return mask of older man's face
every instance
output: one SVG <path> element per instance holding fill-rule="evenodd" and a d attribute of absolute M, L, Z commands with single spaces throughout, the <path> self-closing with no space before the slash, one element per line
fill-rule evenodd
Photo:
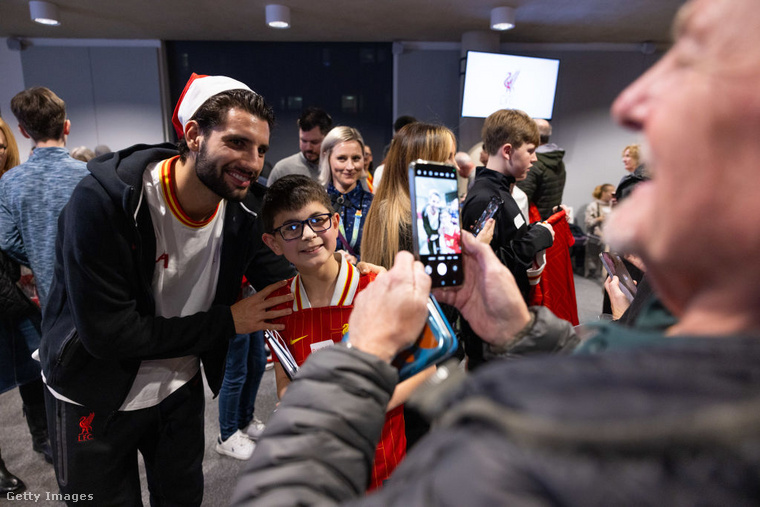
<path fill-rule="evenodd" d="M 736 251 L 760 252 L 760 235 L 753 219 L 760 211 L 760 93 L 760 10 L 756 0 L 692 0 L 683 7 L 675 23 L 676 43 L 659 62 L 621 94 L 613 105 L 612 115 L 621 123 L 643 132 L 647 142 L 645 161 L 654 179 L 639 186 L 631 197 L 616 210 L 605 235 L 615 248 L 640 253 L 656 271 L 674 276 L 674 285 L 681 284 L 684 291 L 695 288 L 696 278 L 712 276 L 710 268 L 723 263 L 735 263 L 741 258 Z"/>

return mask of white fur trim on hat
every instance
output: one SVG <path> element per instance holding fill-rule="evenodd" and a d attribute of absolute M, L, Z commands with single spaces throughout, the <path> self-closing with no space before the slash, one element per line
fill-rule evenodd
<path fill-rule="evenodd" d="M 241 89 L 252 91 L 248 86 L 237 80 L 224 76 L 205 76 L 194 79 L 181 99 L 177 109 L 177 119 L 180 125 L 175 125 L 176 128 L 182 128 L 182 134 L 187 123 L 201 106 L 210 98 L 215 95 L 222 92 L 235 89 Z"/>

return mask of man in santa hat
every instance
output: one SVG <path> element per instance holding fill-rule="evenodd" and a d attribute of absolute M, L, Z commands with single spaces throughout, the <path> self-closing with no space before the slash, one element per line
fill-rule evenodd
<path fill-rule="evenodd" d="M 89 500 L 98 505 L 129 505 L 142 504 L 136 452 L 143 454 L 152 504 L 200 505 L 203 497 L 204 395 L 200 371 L 201 362 L 212 392 L 219 393 L 229 338 L 274 326 L 265 322 L 290 312 L 267 310 L 292 297 L 265 299 L 291 272 L 261 241 L 261 227 L 256 214 L 264 189 L 256 184 L 268 146 L 273 113 L 262 97 L 240 82 L 225 76 L 192 76 L 175 108 L 173 123 L 180 139 L 178 145 L 138 145 L 91 161 L 90 173 L 75 190 L 59 221 L 54 278 L 44 316 L 44 338 L 40 348 L 57 480 L 66 501 Z M 244 273 L 259 293 L 235 304 Z"/>

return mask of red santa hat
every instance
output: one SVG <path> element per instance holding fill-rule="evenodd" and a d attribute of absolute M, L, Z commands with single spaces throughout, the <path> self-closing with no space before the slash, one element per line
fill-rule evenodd
<path fill-rule="evenodd" d="M 172 122 L 180 140 L 184 137 L 184 128 L 187 123 L 201 106 L 210 98 L 215 95 L 222 92 L 235 89 L 241 89 L 252 91 L 248 86 L 241 82 L 225 76 L 214 76 L 200 75 L 193 73 L 187 83 L 178 101 L 173 114 Z"/>

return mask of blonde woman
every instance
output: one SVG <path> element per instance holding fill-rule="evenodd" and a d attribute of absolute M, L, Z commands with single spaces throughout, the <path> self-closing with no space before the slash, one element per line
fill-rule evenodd
<path fill-rule="evenodd" d="M 18 147 L 13 134 L 7 123 L 0 117 L 0 178 L 6 172 L 20 163 Z"/>
<path fill-rule="evenodd" d="M 385 163 L 384 175 L 376 191 L 374 200 L 369 210 L 364 226 L 362 246 L 362 260 L 388 268 L 392 266 L 396 253 L 401 250 L 412 250 L 411 200 L 409 190 L 408 167 L 411 162 L 418 159 L 454 164 L 456 145 L 453 133 L 447 127 L 418 122 L 407 125 L 396 134 L 391 144 Z"/>
<path fill-rule="evenodd" d="M 325 187 L 333 203 L 335 211 L 340 214 L 339 236 L 337 249 L 347 252 L 351 256 L 350 260 L 354 263 L 360 259 L 361 251 L 362 232 L 374 194 L 363 188 L 359 182 L 364 170 L 364 141 L 358 130 L 344 126 L 339 126 L 332 129 L 322 141 L 320 159 L 320 181 Z"/>
<path fill-rule="evenodd" d="M 423 123 L 412 123 L 399 130 L 391 143 L 385 163 L 383 177 L 376 190 L 375 196 L 364 225 L 362 248 L 362 260 L 388 268 L 392 266 L 396 253 L 401 250 L 412 251 L 412 216 L 408 174 L 408 166 L 413 160 L 421 159 L 430 161 L 454 163 L 456 145 L 453 133 L 447 127 Z M 436 368 L 432 367 L 397 385 L 389 406 L 404 402 L 417 387 L 434 372 Z M 405 424 L 408 449 L 427 431 L 427 424 L 412 411 L 405 410 Z"/>
<path fill-rule="evenodd" d="M 599 258 L 599 254 L 606 249 L 603 237 L 603 225 L 607 216 L 611 211 L 613 196 L 616 188 L 611 184 L 608 183 L 596 186 L 592 194 L 595 201 L 587 205 L 584 220 L 586 231 L 589 236 L 585 249 L 585 256 L 584 277 L 603 278 L 605 275 Z"/>
<path fill-rule="evenodd" d="M 625 147 L 622 153 L 622 161 L 627 174 L 621 179 L 615 192 L 615 196 L 613 204 L 621 201 L 630 195 L 636 185 L 642 181 L 650 179 L 645 165 L 642 161 L 641 147 L 637 144 L 632 144 Z"/>
<path fill-rule="evenodd" d="M 615 188 L 612 184 L 606 183 L 596 187 L 592 193 L 592 197 L 594 198 L 594 202 L 590 203 L 586 208 L 584 220 L 587 233 L 602 238 L 602 226 L 606 217 L 611 211 L 611 204 L 615 192 Z"/>

